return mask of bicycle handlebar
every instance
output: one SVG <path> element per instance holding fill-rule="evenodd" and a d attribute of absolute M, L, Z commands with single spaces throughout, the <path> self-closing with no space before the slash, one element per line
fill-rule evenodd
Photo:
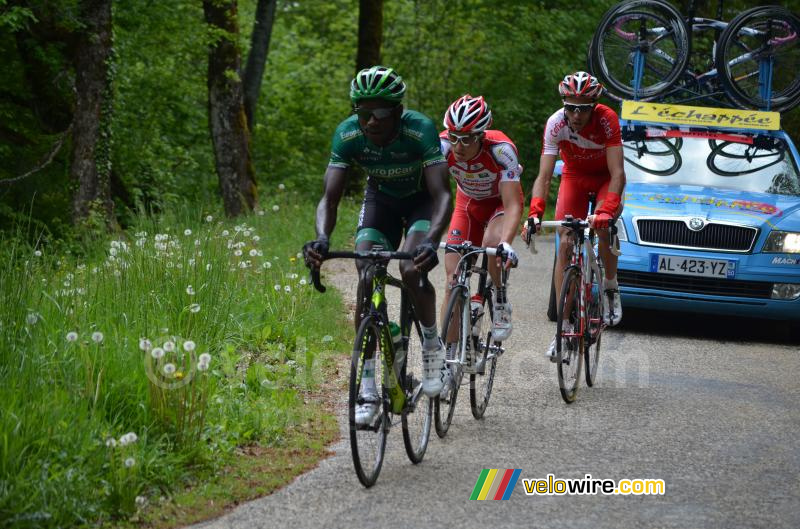
<path fill-rule="evenodd" d="M 394 259 L 407 260 L 413 259 L 413 254 L 408 252 L 401 252 L 382 250 L 368 250 L 364 251 L 330 251 L 324 256 L 323 261 L 339 258 L 350 259 L 363 259 L 377 261 L 390 260 Z M 320 273 L 320 269 L 316 269 L 310 268 L 310 275 L 311 281 L 317 291 L 324 293 L 327 289 L 321 282 Z M 427 279 L 427 274 L 423 273 L 420 278 L 420 287 L 423 287 Z"/>
<path fill-rule="evenodd" d="M 497 248 L 491 247 L 486 247 L 474 246 L 468 241 L 458 244 L 449 244 L 445 242 L 439 242 L 439 249 L 449 249 L 461 253 L 468 253 L 472 252 L 479 253 L 485 253 L 490 256 L 497 256 Z"/>

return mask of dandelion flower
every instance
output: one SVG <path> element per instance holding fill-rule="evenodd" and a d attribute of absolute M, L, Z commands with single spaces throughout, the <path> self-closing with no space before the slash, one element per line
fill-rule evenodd
<path fill-rule="evenodd" d="M 268 269 L 272 267 L 272 266 L 271 262 L 267 261 L 263 263 L 264 268 Z"/>
<path fill-rule="evenodd" d="M 26 316 L 26 320 L 29 325 L 33 325 L 37 323 L 39 318 L 39 315 L 35 312 L 31 312 Z"/>
<path fill-rule="evenodd" d="M 97 331 L 92 333 L 91 338 L 93 342 L 98 343 L 98 344 L 102 342 L 104 338 L 104 336 L 102 332 Z"/>
<path fill-rule="evenodd" d="M 213 216 L 211 215 L 207 215 L 205 218 L 206 222 L 210 223 L 211 222 L 213 221 Z"/>
<path fill-rule="evenodd" d="M 184 230 L 184 235 L 186 236 L 190 236 L 192 234 L 192 230 L 187 228 L 187 229 Z"/>
<path fill-rule="evenodd" d="M 278 205 L 273 205 L 272 210 L 275 212 L 279 211 L 279 209 L 280 209 Z"/>
<path fill-rule="evenodd" d="M 279 284 L 275 284 L 274 287 L 275 291 L 278 292 L 281 290 L 281 286 Z"/>
<path fill-rule="evenodd" d="M 134 466 L 135 464 L 136 463 L 134 458 L 130 457 L 126 459 L 125 458 L 124 464 L 126 468 L 130 468 Z"/>
<path fill-rule="evenodd" d="M 248 237 L 250 237 L 252 232 L 248 229 L 243 231 L 243 236 Z"/>
<path fill-rule="evenodd" d="M 264 210 L 259 210 L 258 213 L 259 216 L 263 216 L 265 214 Z"/>
<path fill-rule="evenodd" d="M 159 347 L 157 347 L 152 349 L 151 354 L 152 357 L 157 360 L 162 358 L 165 354 L 164 350 Z"/>
<path fill-rule="evenodd" d="M 183 344 L 183 350 L 187 352 L 191 352 L 195 350 L 196 346 L 195 342 L 191 340 L 186 340 Z"/>
<path fill-rule="evenodd" d="M 117 441 L 113 437 L 109 437 L 106 441 L 105 443 L 107 447 L 112 448 L 116 447 L 117 445 Z"/>
<path fill-rule="evenodd" d="M 300 280 L 299 284 L 303 286 L 305 286 L 307 284 L 307 280 L 304 278 Z"/>
<path fill-rule="evenodd" d="M 191 296 L 195 295 L 195 291 L 192 285 L 191 284 L 186 287 L 186 293 Z"/>
<path fill-rule="evenodd" d="M 135 504 L 139 507 L 144 507 L 147 502 L 146 498 L 143 496 L 136 496 L 135 500 Z"/>
<path fill-rule="evenodd" d="M 281 190 L 285 190 L 285 185 L 282 183 L 281 183 L 278 185 L 278 189 Z"/>
<path fill-rule="evenodd" d="M 284 287 L 284 291 L 288 293 L 291 292 L 291 286 L 289 285 L 285 285 Z"/>
<path fill-rule="evenodd" d="M 119 444 L 122 446 L 126 446 L 135 442 L 138 440 L 138 436 L 133 432 L 129 432 L 120 437 Z"/>
<path fill-rule="evenodd" d="M 253 241 L 255 242 L 259 242 L 260 240 L 260 236 L 256 235 L 255 234 L 252 238 Z"/>
<path fill-rule="evenodd" d="M 164 343 L 163 348 L 166 352 L 174 352 L 175 350 L 175 344 L 173 341 L 169 340 Z"/>
<path fill-rule="evenodd" d="M 212 269 L 212 265 L 211 263 L 207 263 L 206 266 L 206 271 L 210 271 Z"/>
<path fill-rule="evenodd" d="M 258 251 L 256 249 L 252 249 L 249 251 L 249 255 L 252 257 L 256 257 L 258 255 Z"/>
<path fill-rule="evenodd" d="M 117 255 L 118 251 L 115 247 L 111 247 L 109 250 L 109 253 L 112 257 Z"/>
<path fill-rule="evenodd" d="M 221 233 L 221 234 L 223 237 L 227 237 L 229 235 L 229 231 L 227 230 L 223 230 Z"/>
<path fill-rule="evenodd" d="M 303 254 L 300 252 L 299 251 L 296 255 L 296 258 L 299 259 L 303 257 Z"/>
<path fill-rule="evenodd" d="M 66 340 L 69 342 L 73 342 L 77 341 L 78 337 L 78 333 L 74 331 L 70 331 L 72 332 L 68 332 L 66 336 Z"/>
<path fill-rule="evenodd" d="M 237 257 L 242 255 L 242 250 L 237 248 L 234 252 L 234 255 L 237 256 Z"/>
<path fill-rule="evenodd" d="M 143 351 L 149 351 L 152 347 L 152 343 L 149 339 L 145 338 L 141 338 L 139 341 L 139 348 Z"/>
<path fill-rule="evenodd" d="M 164 374 L 168 376 L 172 375 L 174 374 L 176 370 L 176 366 L 172 363 L 168 363 L 164 365 L 163 370 Z"/>
<path fill-rule="evenodd" d="M 42 256 L 42 252 L 40 250 L 37 250 L 33 252 L 35 257 L 40 257 Z"/>
<path fill-rule="evenodd" d="M 201 306 L 199 304 L 195 303 L 189 306 L 189 311 L 192 313 L 197 313 L 201 310 Z"/>
<path fill-rule="evenodd" d="M 210 364 L 202 362 L 198 362 L 197 367 L 198 370 L 202 372 L 208 370 Z"/>
<path fill-rule="evenodd" d="M 333 341 L 333 337 L 330 335 L 324 335 L 321 341 L 324 343 L 332 342 Z"/>

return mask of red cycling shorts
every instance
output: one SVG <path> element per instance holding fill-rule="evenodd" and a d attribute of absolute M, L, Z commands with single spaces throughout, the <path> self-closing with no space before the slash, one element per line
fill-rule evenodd
<path fill-rule="evenodd" d="M 491 220 L 503 214 L 504 209 L 502 200 L 500 196 L 477 200 L 471 198 L 457 188 L 455 208 L 451 218 L 447 236 L 447 244 L 459 244 L 465 241 L 469 241 L 474 245 L 479 247 L 482 243 L 485 230 Z M 522 192 L 520 187 L 520 203 L 523 199 Z"/>
<path fill-rule="evenodd" d="M 586 219 L 589 207 L 589 193 L 595 193 L 597 197 L 595 204 L 600 205 L 605 199 L 610 182 L 610 176 L 596 175 L 588 176 L 562 176 L 556 205 L 555 220 L 562 220 L 567 214 L 575 218 Z"/>

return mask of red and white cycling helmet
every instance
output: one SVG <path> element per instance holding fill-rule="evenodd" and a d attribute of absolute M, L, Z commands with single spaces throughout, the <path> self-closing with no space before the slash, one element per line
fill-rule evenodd
<path fill-rule="evenodd" d="M 586 97 L 597 100 L 603 92 L 603 85 L 592 75 L 584 71 L 578 71 L 573 74 L 566 75 L 559 85 L 559 93 L 562 99 L 568 97 Z"/>
<path fill-rule="evenodd" d="M 450 105 L 445 114 L 443 122 L 446 129 L 453 132 L 480 133 L 487 129 L 492 123 L 492 114 L 487 103 L 482 96 L 473 97 L 469 94 L 465 94 Z"/>

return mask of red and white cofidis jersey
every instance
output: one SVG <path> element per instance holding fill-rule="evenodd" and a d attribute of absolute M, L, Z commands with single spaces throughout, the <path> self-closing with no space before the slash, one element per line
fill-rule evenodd
<path fill-rule="evenodd" d="M 595 175 L 608 177 L 609 173 L 606 158 L 606 147 L 621 146 L 621 138 L 619 120 L 617 114 L 610 108 L 601 104 L 597 104 L 593 111 L 589 123 L 577 133 L 571 130 L 567 123 L 563 108 L 559 109 L 548 119 L 544 133 L 542 149 L 542 154 L 559 155 L 559 151 L 564 164 L 562 174 L 567 176 Z"/>
<path fill-rule="evenodd" d="M 457 182 L 459 188 L 464 194 L 473 199 L 478 200 L 499 196 L 499 183 L 504 182 L 519 182 L 523 167 L 519 164 L 517 149 L 511 140 L 503 133 L 497 130 L 486 130 L 481 150 L 477 156 L 467 162 L 457 162 L 452 151 L 451 145 L 447 139 L 448 131 L 446 130 L 440 134 L 442 151 L 447 160 L 450 174 Z"/>

